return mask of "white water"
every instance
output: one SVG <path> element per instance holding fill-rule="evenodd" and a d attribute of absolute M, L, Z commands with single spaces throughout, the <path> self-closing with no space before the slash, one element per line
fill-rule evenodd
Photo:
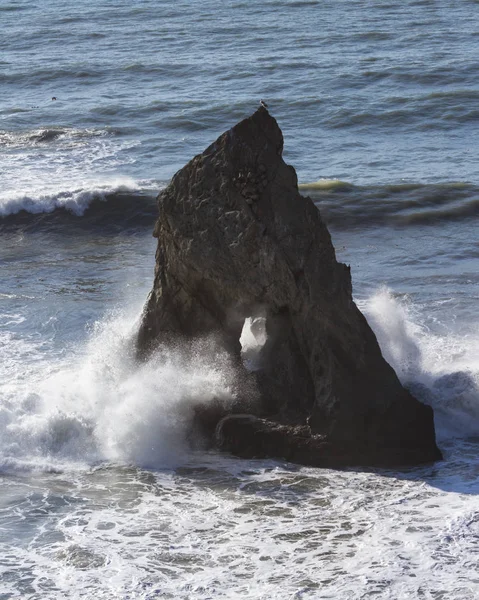
<path fill-rule="evenodd" d="M 0 451 L 2 460 L 0 515 L 0 598 L 138 599 L 285 598 L 431 598 L 476 599 L 479 588 L 478 557 L 477 445 L 466 440 L 453 440 L 459 413 L 472 423 L 478 396 L 457 396 L 460 381 L 453 378 L 451 386 L 437 384 L 460 367 L 477 376 L 473 340 L 433 334 L 423 325 L 420 309 L 382 289 L 363 305 L 378 334 L 384 352 L 404 381 L 427 385 L 430 400 L 442 413 L 441 444 L 447 458 L 444 462 L 405 472 L 383 471 L 360 472 L 308 469 L 273 461 L 244 461 L 223 456 L 189 451 L 183 440 L 191 419 L 192 403 L 216 397 L 229 403 L 237 391 L 235 373 L 227 357 L 218 353 L 207 341 L 188 349 L 162 349 L 145 364 L 138 364 L 132 354 L 131 336 L 136 329 L 139 307 L 109 315 L 93 326 L 87 340 L 55 354 L 45 341 L 10 336 L 1 363 Z M 3 322 L 6 328 L 21 324 L 21 316 L 12 315 Z M 259 342 L 245 331 L 243 341 L 245 348 Z"/>
<path fill-rule="evenodd" d="M 3 509 L 3 532 L 10 542 L 3 545 L 0 566 L 5 591 L 32 598 L 204 598 L 338 598 L 357 599 L 367 597 L 395 598 L 439 597 L 473 600 L 478 590 L 477 563 L 477 502 L 474 495 L 474 461 L 478 455 L 471 452 L 468 464 L 464 447 L 461 462 L 452 455 L 447 463 L 405 474 L 337 472 L 292 467 L 273 462 L 236 460 L 215 456 L 192 459 L 181 468 L 151 472 L 109 467 L 82 472 L 3 480 L 2 485 L 10 505 Z M 461 470 L 461 485 L 453 480 L 459 466 Z"/>
<path fill-rule="evenodd" d="M 0 147 L 4 150 L 2 154 L 2 183 L 0 191 L 0 217 L 18 213 L 22 210 L 35 214 L 51 212 L 61 207 L 78 216 L 82 215 L 94 199 L 102 199 L 115 192 L 136 192 L 142 187 L 148 187 L 151 182 L 139 181 L 121 174 L 127 165 L 135 162 L 126 152 L 138 145 L 138 141 L 117 139 L 105 129 L 78 129 L 56 127 L 15 132 L 0 131 Z"/>
<path fill-rule="evenodd" d="M 78 216 L 82 216 L 93 200 L 105 200 L 108 196 L 117 192 L 134 192 L 140 189 L 138 183 L 132 179 L 123 177 L 114 177 L 110 178 L 100 178 L 88 180 L 80 179 L 73 182 L 56 182 L 46 181 L 33 183 L 18 191 L 11 192 L 7 191 L 0 195 L 0 217 L 18 213 L 22 210 L 34 214 L 52 212 L 56 209 L 63 208 Z"/>
<path fill-rule="evenodd" d="M 469 323 L 468 334 L 464 335 L 450 327 L 440 327 L 437 322 L 434 329 L 424 323 L 424 315 L 430 307 L 415 307 L 407 297 L 400 301 L 393 296 L 390 290 L 382 289 L 364 303 L 362 307 L 377 336 L 384 356 L 393 367 L 404 385 L 409 386 L 420 399 L 432 405 L 435 411 L 437 433 L 440 439 L 447 439 L 452 436 L 466 437 L 471 436 L 479 436 L 479 324 Z"/>
<path fill-rule="evenodd" d="M 238 380 L 229 358 L 206 340 L 187 348 L 161 348 L 145 363 L 139 363 L 134 355 L 133 342 L 139 311 L 138 306 L 133 310 L 114 313 L 94 325 L 87 341 L 70 347 L 59 355 L 51 355 L 45 340 L 33 339 L 27 340 L 7 332 L 3 334 L 0 380 L 0 454 L 3 465 L 25 464 L 46 465 L 56 461 L 76 461 L 91 465 L 103 461 L 153 467 L 178 464 L 184 459 L 184 436 L 191 422 L 193 404 L 214 399 L 230 403 L 238 392 Z M 479 335 L 461 336 L 450 333 L 438 335 L 421 323 L 421 312 L 406 299 L 400 302 L 385 288 L 363 303 L 363 309 L 376 333 L 385 357 L 395 369 L 404 384 L 410 386 L 417 395 L 434 406 L 440 438 L 479 436 L 479 362 L 477 354 Z M 260 342 L 246 326 L 242 340 L 246 360 L 255 361 L 249 355 L 256 344 L 263 342 L 264 332 L 259 331 Z M 12 314 L 3 317 L 4 329 L 22 323 L 23 316 Z"/>
<path fill-rule="evenodd" d="M 330 179 L 354 184 L 321 183 L 319 191 L 342 239 L 339 244 L 363 298 L 383 280 L 394 292 L 412 294 L 409 302 L 384 293 L 364 305 L 384 348 L 403 380 L 435 407 L 445 462 L 406 472 L 335 472 L 189 452 L 178 442 L 187 422 L 192 386 L 229 396 L 235 385 L 228 367 L 199 355 L 194 366 L 183 352 L 138 368 L 128 351 L 127 341 L 138 313 L 104 316 L 113 305 L 124 306 L 125 286 L 142 302 L 151 287 L 154 249 L 147 223 L 142 233 L 113 220 L 113 228 L 95 227 L 95 210 L 78 219 L 32 219 L 27 233 L 11 218 L 0 247 L 0 520 L 0 600 L 121 599 L 371 599 L 475 600 L 479 597 L 478 442 L 460 437 L 475 429 L 477 409 L 477 187 L 446 189 L 434 183 L 477 182 L 477 28 L 474 2 L 330 2 L 283 0 L 224 2 L 141 2 L 53 2 L 2 3 L 2 81 L 5 101 L 0 109 L 0 212 L 46 212 L 65 207 L 80 216 L 94 196 L 103 197 L 119 189 L 136 192 L 143 178 L 169 179 L 177 169 L 265 99 L 285 133 L 285 154 L 303 181 Z M 425 298 L 453 300 L 442 311 L 423 304 Z M 398 187 L 412 182 L 426 187 L 398 194 Z M 87 336 L 84 330 L 95 320 L 101 321 Z M 396 230 L 373 223 L 401 224 Z"/>
<path fill-rule="evenodd" d="M 188 348 L 159 348 L 146 363 L 139 363 L 134 355 L 133 338 L 138 322 L 132 313 L 114 315 L 95 325 L 85 348 L 78 348 L 50 363 L 51 357 L 40 357 L 40 348 L 10 338 L 4 348 L 5 354 L 16 351 L 16 366 L 6 359 L 2 364 L 0 422 L 0 453 L 3 465 L 26 464 L 49 466 L 70 461 L 90 465 L 103 461 L 161 468 L 169 464 L 179 464 L 184 458 L 184 436 L 191 422 L 193 405 L 215 399 L 227 403 L 234 397 L 236 381 L 233 367 L 227 355 L 218 351 L 208 340 L 200 341 Z M 28 362 L 28 369 L 22 369 L 21 362 Z"/>

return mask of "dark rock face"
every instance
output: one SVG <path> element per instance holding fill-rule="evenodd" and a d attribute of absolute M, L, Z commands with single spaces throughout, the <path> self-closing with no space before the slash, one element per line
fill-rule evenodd
<path fill-rule="evenodd" d="M 249 377 L 255 377 L 260 400 L 247 411 L 287 428 L 282 430 L 283 438 L 297 426 L 306 424 L 313 437 L 307 446 L 316 459 L 306 459 L 307 450 L 285 452 L 302 457 L 299 462 L 322 465 L 413 464 L 442 458 L 435 441 L 432 409 L 418 402 L 400 383 L 394 371 L 383 358 L 374 334 L 353 301 L 349 267 L 337 262 L 330 236 L 313 201 L 298 194 L 296 172 L 282 160 L 283 138 L 280 128 L 265 108 L 260 108 L 249 118 L 243 120 L 180 170 L 158 198 L 160 215 L 154 231 L 158 239 L 154 287 L 148 299 L 138 337 L 139 351 L 146 352 L 158 342 L 216 334 L 218 343 L 240 359 L 240 335 L 246 317 L 265 316 L 267 340 L 260 352 L 261 369 Z M 225 417 L 220 432 L 223 447 L 242 455 L 238 441 L 253 436 L 266 439 L 265 421 Z M 280 446 L 264 442 L 264 455 L 281 456 Z M 232 433 L 237 427 L 243 432 L 240 436 Z M 228 435 L 236 442 L 228 444 Z"/>

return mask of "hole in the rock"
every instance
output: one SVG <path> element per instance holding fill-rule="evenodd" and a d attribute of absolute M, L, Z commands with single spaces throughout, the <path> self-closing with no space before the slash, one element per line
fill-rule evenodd
<path fill-rule="evenodd" d="M 260 352 L 267 340 L 266 325 L 266 318 L 261 316 L 256 317 L 249 317 L 245 319 L 241 335 L 239 340 L 242 348 L 241 352 L 243 363 L 249 371 L 254 371 L 261 368 L 260 359 Z"/>

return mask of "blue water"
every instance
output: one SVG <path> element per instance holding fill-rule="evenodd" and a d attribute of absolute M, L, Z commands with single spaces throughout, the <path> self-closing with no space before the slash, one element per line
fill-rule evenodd
<path fill-rule="evenodd" d="M 288 137 L 287 157 L 296 167 L 301 181 L 315 180 L 321 177 L 345 179 L 355 184 L 413 182 L 464 181 L 477 182 L 478 149 L 472 140 L 476 137 L 479 119 L 476 68 L 477 33 L 474 18 L 476 2 L 380 2 L 312 2 L 266 0 L 262 2 L 140 2 L 132 6 L 122 2 L 69 2 L 1 2 L 2 35 L 1 40 L 2 128 L 13 133 L 58 126 L 104 133 L 116 156 L 91 156 L 82 166 L 88 173 L 122 173 L 136 178 L 169 179 L 176 169 L 234 122 L 250 113 L 262 97 L 267 101 Z M 128 141 L 135 146 L 121 150 Z"/>
<path fill-rule="evenodd" d="M 389 598 L 473 600 L 479 595 L 478 563 L 479 297 L 477 222 L 479 211 L 479 111 L 477 2 L 263 0 L 152 2 L 0 1 L 0 599 L 155 598 Z M 272 461 L 248 461 L 190 451 L 183 442 L 195 401 L 234 397 L 234 370 L 227 356 L 212 356 L 203 345 L 187 352 L 165 347 L 147 363 L 138 365 L 131 345 L 153 277 L 155 196 L 181 166 L 227 129 L 256 109 L 263 98 L 285 134 L 285 159 L 296 168 L 302 192 L 312 197 L 330 228 L 339 259 L 351 265 L 355 298 L 377 335 L 384 354 L 406 386 L 434 408 L 438 438 L 446 461 L 406 472 L 314 470 Z"/>

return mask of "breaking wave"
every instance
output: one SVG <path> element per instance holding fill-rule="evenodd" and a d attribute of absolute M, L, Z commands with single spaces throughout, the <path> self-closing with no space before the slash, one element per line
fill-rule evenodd
<path fill-rule="evenodd" d="M 375 294 L 359 304 L 376 334 L 384 356 L 389 363 L 393 366 L 401 381 L 417 398 L 434 407 L 437 433 L 440 440 L 452 437 L 479 437 L 479 323 L 471 327 L 471 334 L 466 337 L 450 327 L 433 328 L 424 324 L 424 314 L 420 307 L 414 305 L 408 297 L 396 298 L 390 289 L 383 288 Z"/>
<path fill-rule="evenodd" d="M 14 131 L 0 131 L 0 146 L 5 150 L 2 157 L 3 175 L 0 193 L 0 218 L 22 213 L 29 213 L 35 215 L 51 213 L 61 209 L 81 217 L 93 202 L 110 198 L 116 194 L 144 195 L 151 185 L 156 192 L 160 186 L 157 181 L 137 181 L 125 174 L 133 159 L 127 155 L 127 151 L 140 143 L 128 131 L 109 127 L 95 128 L 76 128 L 56 126 Z"/>
<path fill-rule="evenodd" d="M 72 189 L 58 189 L 43 195 L 14 195 L 0 203 L 0 231 L 21 228 L 27 230 L 55 227 L 60 230 L 64 226 L 74 224 L 77 228 L 102 227 L 106 228 L 122 226 L 152 228 L 157 212 L 155 190 L 150 187 L 142 187 L 132 180 L 120 178 L 112 181 L 104 182 L 99 181 Z"/>
<path fill-rule="evenodd" d="M 326 179 L 299 185 L 300 192 L 311 197 L 327 223 L 337 229 L 356 229 L 379 225 L 386 225 L 402 227 L 432 225 L 442 222 L 460 221 L 479 214 L 479 187 L 468 183 L 420 184 L 409 183 L 379 186 L 356 186 L 346 181 Z M 86 182 L 79 181 L 75 186 L 57 184 L 25 192 L 3 192 L 0 197 L 0 224 L 11 223 L 16 219 L 4 219 L 13 215 L 20 215 L 21 221 L 25 222 L 25 212 L 34 215 L 53 213 L 59 209 L 77 216 L 92 216 L 95 210 L 100 210 L 100 201 L 107 202 L 113 218 L 117 207 L 130 213 L 137 211 L 144 215 L 144 211 L 153 219 L 156 214 L 153 199 L 166 183 L 151 180 L 137 181 L 127 177 L 117 177 L 110 179 L 99 179 Z"/>
<path fill-rule="evenodd" d="M 188 450 L 185 440 L 191 427 L 195 405 L 216 401 L 226 404 L 253 391 L 246 388 L 230 357 L 210 340 L 201 340 L 184 347 L 161 347 L 145 362 L 137 362 L 133 342 L 138 323 L 138 310 L 114 313 L 94 326 L 88 342 L 73 349 L 69 355 L 49 363 L 47 357 L 36 362 L 25 376 L 17 377 L 11 373 L 13 383 L 4 382 L 0 410 L 0 453 L 3 469 L 62 468 L 66 466 L 109 462 L 149 467 L 167 466 L 180 463 Z M 455 335 L 434 333 L 421 322 L 420 311 L 407 300 L 395 298 L 390 290 L 382 289 L 360 305 L 378 337 L 384 356 L 395 369 L 403 383 L 421 400 L 434 407 L 439 440 L 479 436 L 479 358 L 477 351 L 478 326 L 476 337 L 465 339 Z M 34 355 L 35 348 L 22 348 L 20 352 Z"/>
<path fill-rule="evenodd" d="M 196 404 L 212 401 L 227 403 L 232 401 L 237 393 L 238 382 L 232 360 L 209 340 L 200 340 L 185 348 L 161 347 L 145 362 L 137 362 L 134 349 L 134 336 L 137 329 L 137 317 L 126 312 L 113 314 L 96 324 L 85 347 L 77 347 L 70 356 L 55 364 L 40 361 L 15 386 L 4 382 L 0 410 L 0 452 L 2 468 L 63 468 L 66 464 L 89 465 L 104 461 L 148 467 L 156 467 L 181 462 L 187 448 L 185 441 Z M 33 347 L 21 352 L 36 353 Z"/>

